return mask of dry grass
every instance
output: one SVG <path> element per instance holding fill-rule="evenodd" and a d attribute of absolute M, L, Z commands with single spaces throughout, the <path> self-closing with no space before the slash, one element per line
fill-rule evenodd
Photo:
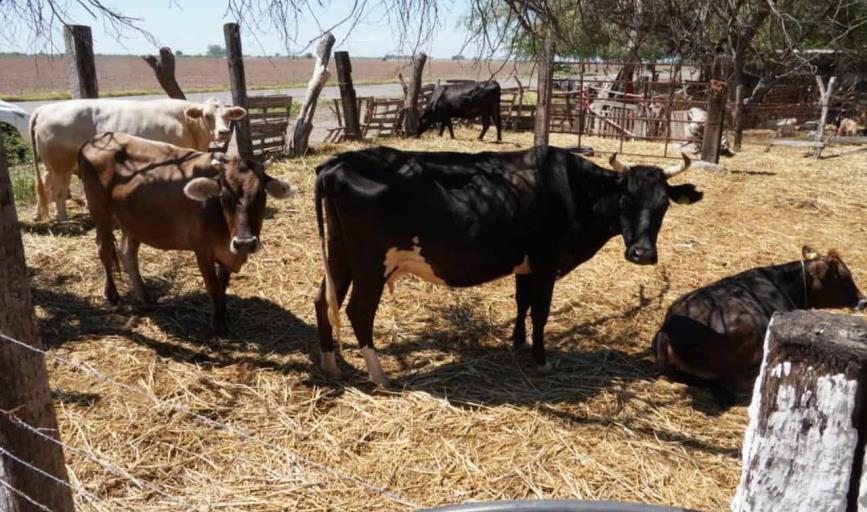
<path fill-rule="evenodd" d="M 138 487 L 77 455 L 67 454 L 72 479 L 104 500 L 98 507 L 78 499 L 82 510 L 407 510 L 405 506 L 313 467 L 293 462 L 281 448 L 355 476 L 425 506 L 465 501 L 545 497 L 628 500 L 712 510 L 725 510 L 739 478 L 739 451 L 746 419 L 743 406 L 721 411 L 707 392 L 653 378 L 648 345 L 669 303 L 688 290 L 739 270 L 798 258 L 802 243 L 839 248 L 863 288 L 867 288 L 865 205 L 867 201 L 867 153 L 815 161 L 783 148 L 767 154 L 754 146 L 727 162 L 733 172 L 722 174 L 692 172 L 683 176 L 706 192 L 702 203 L 670 208 L 659 241 L 660 265 L 637 267 L 622 259 L 622 241 L 617 237 L 594 258 L 558 283 L 548 329 L 548 348 L 557 371 L 552 377 L 535 374 L 528 354 L 512 354 L 508 340 L 513 313 L 513 284 L 509 279 L 467 290 L 449 290 L 406 277 L 383 302 L 376 322 L 376 338 L 386 370 L 398 380 L 393 390 L 375 390 L 359 373 L 343 382 L 326 382 L 311 365 L 310 355 L 318 352 L 312 303 L 321 272 L 312 204 L 313 167 L 324 155 L 279 164 L 276 172 L 301 187 L 295 201 L 277 204 L 262 233 L 266 247 L 230 283 L 231 338 L 214 342 L 205 335 L 210 306 L 191 254 L 142 250 L 142 272 L 161 300 L 152 310 L 140 309 L 125 286 L 127 307 L 113 314 L 102 307 L 102 277 L 91 225 L 83 208 L 72 208 L 73 220 L 65 224 L 25 226 L 25 244 L 43 340 L 56 353 L 90 365 L 155 397 L 247 430 L 280 450 L 240 439 L 55 363 L 49 364 L 64 441 L 114 462 L 180 499 L 169 499 Z M 531 135 L 507 133 L 504 146 L 471 141 L 477 132 L 460 131 L 456 142 L 430 137 L 417 141 L 388 141 L 399 147 L 476 151 L 528 146 Z M 348 342 L 345 359 L 360 370 L 364 365 L 353 339 Z M 616 146 L 612 141 L 586 140 L 598 149 Z M 573 144 L 572 137 L 555 136 L 553 143 Z M 635 145 L 631 149 L 659 151 L 658 145 Z"/>

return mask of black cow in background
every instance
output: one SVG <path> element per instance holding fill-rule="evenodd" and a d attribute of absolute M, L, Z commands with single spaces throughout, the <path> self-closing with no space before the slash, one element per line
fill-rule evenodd
<path fill-rule="evenodd" d="M 730 402 L 736 395 L 751 391 L 763 357 L 763 339 L 773 313 L 810 308 L 865 308 L 867 301 L 855 285 L 852 275 L 837 252 L 831 249 L 825 257 L 806 246 L 802 249 L 804 260 L 748 270 L 695 290 L 679 298 L 670 306 L 662 326 L 654 338 L 652 345 L 660 371 L 673 380 L 710 387 L 721 401 Z"/>
<path fill-rule="evenodd" d="M 438 152 L 407 152 L 381 147 L 339 154 L 316 168 L 315 201 L 325 274 L 315 304 L 323 371 L 330 377 L 339 376 L 333 340 L 340 330 L 338 311 L 351 285 L 352 290 L 346 311 L 364 357 L 371 380 L 382 385 L 388 382 L 373 347 L 373 323 L 383 290 L 404 274 L 413 274 L 429 282 L 454 287 L 468 287 L 511 275 L 517 275 L 515 345 L 525 346 L 525 318 L 529 310 L 532 322 L 532 353 L 540 372 L 550 371 L 544 348 L 544 332 L 556 280 L 594 256 L 610 239 L 621 234 L 625 244 L 624 259 L 636 264 L 654 264 L 657 260 L 657 237 L 670 202 L 689 204 L 703 197 L 691 184 L 671 185 L 667 179 L 688 169 L 689 159 L 667 169 L 644 165 L 626 166 L 612 157 L 613 172 L 559 147 L 539 146 L 525 151 L 476 153 Z"/>
<path fill-rule="evenodd" d="M 440 122 L 439 136 L 443 135 L 444 129 L 448 127 L 451 138 L 455 139 L 451 122 L 452 118 L 468 119 L 481 118 L 482 130 L 478 140 L 482 140 L 493 121 L 497 130 L 497 141 L 501 141 L 502 123 L 500 113 L 500 86 L 497 81 L 460 84 L 437 85 L 420 117 L 418 135 L 422 134 L 434 124 Z"/>

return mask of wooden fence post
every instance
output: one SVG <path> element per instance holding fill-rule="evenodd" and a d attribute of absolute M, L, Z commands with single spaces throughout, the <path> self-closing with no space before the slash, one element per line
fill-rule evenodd
<path fill-rule="evenodd" d="M 322 38 L 317 48 L 317 55 L 312 76 L 308 84 L 304 101 L 295 124 L 290 151 L 293 156 L 303 156 L 308 151 L 309 139 L 313 126 L 313 120 L 319 95 L 324 85 L 330 76 L 327 68 L 335 38 L 329 31 Z"/>
<path fill-rule="evenodd" d="M 95 65 L 91 27 L 80 25 L 66 25 L 64 29 L 65 55 L 71 96 L 73 99 L 84 98 L 98 98 L 99 94 Z"/>
<path fill-rule="evenodd" d="M 704 130 L 701 151 L 701 159 L 706 162 L 718 164 L 725 117 L 725 110 L 727 97 L 726 86 L 732 60 L 730 56 L 719 53 L 714 59 L 711 74 L 707 104 L 707 120 Z"/>
<path fill-rule="evenodd" d="M 349 54 L 347 51 L 338 51 L 334 53 L 335 63 L 344 116 L 344 140 L 361 140 L 361 135 L 359 120 L 359 115 L 357 98 L 351 76 L 352 70 Z"/>
<path fill-rule="evenodd" d="M 15 425 L 11 419 L 11 415 L 50 436 L 60 439 L 43 355 L 0 337 L 0 409 L 9 413 L 0 413 L 0 445 L 17 457 L 65 482 L 68 481 L 63 451 L 61 447 Z M 5 153 L 0 132 L 0 305 L 0 333 L 37 348 L 42 349 L 34 319 L 31 293 L 21 237 Z M 0 455 L 0 472 L 7 483 L 55 512 L 72 512 L 74 508 L 70 489 L 39 474 L 6 456 Z M 0 493 L 0 511 L 28 512 L 38 510 L 35 506 L 13 492 Z"/>
<path fill-rule="evenodd" d="M 405 136 L 414 136 L 418 134 L 420 114 L 418 110 L 418 101 L 422 85 L 424 67 L 427 60 L 427 56 L 423 51 L 413 56 L 412 62 L 413 66 L 413 71 L 410 83 L 405 96 L 403 126 Z"/>
<path fill-rule="evenodd" d="M 785 511 L 837 511 L 856 510 L 856 501 L 867 500 L 867 485 L 861 485 L 867 417 L 867 322 L 857 317 L 810 310 L 776 313 L 771 320 L 765 339 L 764 358 L 749 410 L 750 421 L 745 435 L 741 481 L 731 508 L 733 512 Z"/>
<path fill-rule="evenodd" d="M 539 56 L 538 66 L 537 93 L 537 101 L 534 126 L 534 146 L 547 145 L 549 140 L 552 86 L 553 73 L 555 53 L 556 49 L 553 39 L 550 36 L 545 39 L 543 48 Z"/>
<path fill-rule="evenodd" d="M 233 104 L 247 109 L 247 96 L 243 57 L 240 34 L 240 26 L 236 23 L 227 23 L 223 26 L 227 54 L 227 58 L 232 94 Z M 245 117 L 234 122 L 234 136 L 239 156 L 245 159 L 252 159 L 253 155 L 249 116 Z"/>
<path fill-rule="evenodd" d="M 176 81 L 175 72 L 175 58 L 173 53 L 170 48 L 166 47 L 160 48 L 158 57 L 150 55 L 142 56 L 143 60 L 151 67 L 160 85 L 170 98 L 184 100 L 187 98 Z"/>
<path fill-rule="evenodd" d="M 744 86 L 742 85 L 737 85 L 736 90 L 734 110 L 733 118 L 734 130 L 734 140 L 733 142 L 735 151 L 739 151 L 742 149 L 743 129 L 743 98 Z"/>
<path fill-rule="evenodd" d="M 830 101 L 834 86 L 836 81 L 836 77 L 832 76 L 829 80 L 826 88 L 821 76 L 817 75 L 815 78 L 820 91 L 821 111 L 820 121 L 816 131 L 816 143 L 814 151 L 814 159 L 819 159 L 824 147 L 824 135 Z"/>

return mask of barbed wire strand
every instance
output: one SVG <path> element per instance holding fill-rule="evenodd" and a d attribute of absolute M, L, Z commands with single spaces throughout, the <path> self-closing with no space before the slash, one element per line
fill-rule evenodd
<path fill-rule="evenodd" d="M 157 486 L 149 482 L 139 479 L 123 468 L 112 463 L 101 459 L 85 451 L 69 445 L 56 438 L 45 433 L 40 429 L 32 426 L 18 417 L 11 411 L 8 412 L 0 410 L 0 414 L 4 413 L 10 421 L 16 426 L 22 429 L 30 432 L 41 438 L 57 445 L 61 447 L 65 450 L 76 454 L 101 466 L 116 476 L 122 477 L 128 479 L 141 489 L 146 489 L 158 494 L 163 497 L 184 504 L 188 504 L 184 498 L 166 493 Z"/>
<path fill-rule="evenodd" d="M 383 496 L 397 503 L 416 509 L 421 507 L 417 503 L 396 493 L 389 488 L 370 484 L 360 478 L 306 458 L 283 447 L 257 437 L 233 425 L 217 421 L 197 413 L 184 406 L 170 403 L 160 399 L 136 387 L 118 381 L 104 374 L 87 364 L 74 362 L 64 357 L 46 351 L 0 333 L 0 338 L 19 346 L 42 355 L 60 363 L 89 374 L 102 381 L 143 397 L 153 402 L 190 416 L 214 428 L 227 431 L 242 439 L 285 454 L 290 460 L 332 475 L 340 479 L 354 484 L 370 493 Z"/>
<path fill-rule="evenodd" d="M 0 485 L 1 485 L 12 492 L 21 497 L 36 507 L 43 511 L 48 512 L 54 512 L 48 507 L 32 498 L 28 495 L 22 491 L 16 488 L 10 483 L 3 479 L 0 479 Z"/>
<path fill-rule="evenodd" d="M 60 485 L 64 486 L 86 498 L 86 499 L 92 503 L 103 501 L 102 500 L 85 489 L 70 483 L 56 476 L 51 474 L 44 470 L 18 457 L 7 450 L 4 447 L 0 446 L 0 454 L 5 455 L 16 462 L 24 466 L 46 478 Z"/>

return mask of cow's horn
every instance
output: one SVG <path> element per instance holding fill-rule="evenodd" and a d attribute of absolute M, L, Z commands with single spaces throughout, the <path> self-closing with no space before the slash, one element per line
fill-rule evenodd
<path fill-rule="evenodd" d="M 687 170 L 691 166 L 691 161 L 689 157 L 684 153 L 682 153 L 683 162 L 669 167 L 664 169 L 664 173 L 667 178 L 670 178 Z"/>
<path fill-rule="evenodd" d="M 623 164 L 617 160 L 617 152 L 614 152 L 609 159 L 609 163 L 614 170 L 620 172 L 624 172 L 629 169 L 629 165 Z"/>

